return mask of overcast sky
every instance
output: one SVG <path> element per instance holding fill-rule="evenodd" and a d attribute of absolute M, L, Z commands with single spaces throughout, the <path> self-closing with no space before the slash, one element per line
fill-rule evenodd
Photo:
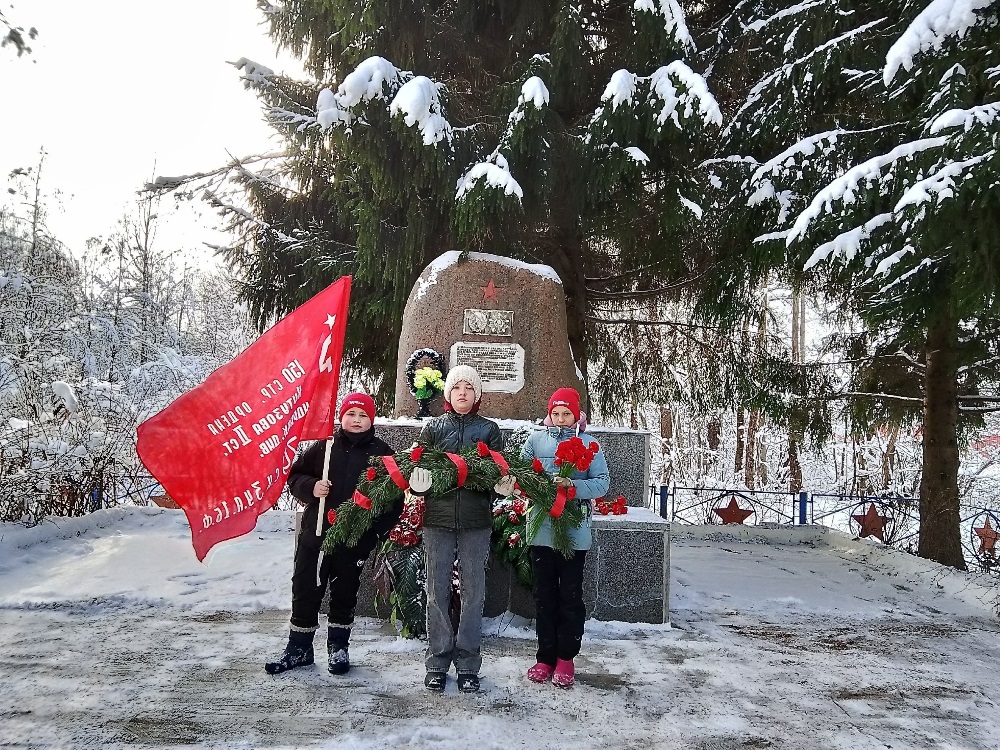
<path fill-rule="evenodd" d="M 4 96 L 0 111 L 0 174 L 6 183 L 11 168 L 37 165 L 40 147 L 47 151 L 43 175 L 45 192 L 62 191 L 61 206 L 52 205 L 49 229 L 74 250 L 81 249 L 89 236 L 106 236 L 135 199 L 135 192 L 154 174 L 173 175 L 202 171 L 226 161 L 228 152 L 240 156 L 275 148 L 269 129 L 263 122 L 256 97 L 241 87 L 238 70 L 227 62 L 247 57 L 281 71 L 297 72 L 296 62 L 278 58 L 253 0 L 175 0 L 168 2 L 121 0 L 85 4 L 72 0 L 16 0 L 3 8 L 10 22 L 39 29 L 31 57 L 18 58 L 9 46 L 0 51 L 0 79 Z M 195 247 L 210 236 L 196 225 L 193 211 L 174 218 L 159 236 L 161 241 L 189 243 Z M 215 216 L 207 211 L 204 226 L 212 225 Z"/>

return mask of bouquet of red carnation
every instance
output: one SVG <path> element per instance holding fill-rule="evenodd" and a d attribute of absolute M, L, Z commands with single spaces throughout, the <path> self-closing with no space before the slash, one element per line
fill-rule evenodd
<path fill-rule="evenodd" d="M 590 466 L 594 457 L 599 451 L 599 444 L 593 441 L 587 446 L 580 437 L 573 437 L 558 444 L 555 457 L 555 463 L 559 468 L 558 476 L 568 477 L 576 471 L 586 471 Z"/>
<path fill-rule="evenodd" d="M 597 511 L 604 516 L 609 514 L 620 515 L 627 514 L 627 499 L 623 496 L 619 495 L 613 502 L 608 502 L 606 498 L 598 498 L 595 503 Z"/>
<path fill-rule="evenodd" d="M 577 471 L 586 471 L 590 466 L 594 457 L 599 450 L 599 444 L 593 441 L 588 446 L 577 436 L 560 443 L 557 448 L 554 462 L 559 468 L 557 476 L 567 478 Z M 575 487 L 566 488 L 560 487 L 555 501 L 549 512 L 551 516 L 558 518 L 562 514 L 567 500 L 576 496 Z"/>

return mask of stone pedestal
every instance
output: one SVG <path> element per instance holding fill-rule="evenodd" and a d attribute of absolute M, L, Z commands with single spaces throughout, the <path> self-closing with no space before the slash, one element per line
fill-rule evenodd
<path fill-rule="evenodd" d="M 645 508 L 631 508 L 625 516 L 595 516 L 593 521 L 594 543 L 587 556 L 584 571 L 584 598 L 589 619 L 652 623 L 669 623 L 669 522 Z M 508 566 L 491 563 L 488 579 L 485 615 L 492 618 L 508 611 L 529 619 L 534 619 L 535 609 L 531 593 L 519 585 Z"/>
<path fill-rule="evenodd" d="M 589 617 L 600 620 L 612 620 L 630 622 L 669 623 L 670 523 L 646 508 L 630 508 L 625 516 L 594 516 L 594 543 L 586 562 L 584 581 L 584 596 Z"/>

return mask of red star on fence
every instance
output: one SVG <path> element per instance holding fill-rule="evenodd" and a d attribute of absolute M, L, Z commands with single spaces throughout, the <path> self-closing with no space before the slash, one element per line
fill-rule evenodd
<path fill-rule="evenodd" d="M 744 520 L 756 512 L 752 509 L 744 509 L 740 507 L 735 496 L 732 496 L 729 503 L 725 508 L 714 508 L 713 512 L 719 516 L 722 520 L 723 524 L 743 524 Z"/>
<path fill-rule="evenodd" d="M 983 527 L 973 528 L 973 530 L 980 539 L 980 546 L 978 552 L 979 555 L 988 554 L 992 557 L 996 552 L 996 544 L 1000 537 L 1000 532 L 992 527 L 989 517 L 986 517 Z"/>
<path fill-rule="evenodd" d="M 481 287 L 483 291 L 483 296 L 482 301 L 485 302 L 491 299 L 495 302 L 499 303 L 497 293 L 499 291 L 503 291 L 504 288 L 496 287 L 492 278 L 488 283 Z"/>
<path fill-rule="evenodd" d="M 861 528 L 859 535 L 860 538 L 865 538 L 869 536 L 874 536 L 885 544 L 884 529 L 888 517 L 879 515 L 874 503 L 871 503 L 867 511 L 862 515 L 852 515 L 852 519 L 856 521 Z"/>

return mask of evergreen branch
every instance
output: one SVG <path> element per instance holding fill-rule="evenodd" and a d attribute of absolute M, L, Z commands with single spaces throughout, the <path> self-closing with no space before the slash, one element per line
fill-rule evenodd
<path fill-rule="evenodd" d="M 610 276 L 596 277 L 584 276 L 585 282 L 607 282 L 631 279 L 641 274 L 649 272 L 655 272 L 660 263 L 640 267 L 628 272 Z M 692 283 L 704 275 L 699 273 L 696 277 L 669 285 L 664 288 L 681 288 Z"/>
<path fill-rule="evenodd" d="M 171 192 L 194 182 L 224 176 L 234 169 L 243 168 L 242 164 L 266 161 L 274 159 L 284 158 L 288 155 L 284 153 L 257 154 L 243 159 L 235 159 L 229 163 L 209 171 L 176 176 L 158 176 L 151 182 L 145 183 L 141 193 L 158 193 Z"/>
<path fill-rule="evenodd" d="M 648 290 L 641 290 L 621 292 L 606 292 L 593 289 L 588 286 L 587 293 L 588 298 L 596 300 L 639 300 L 659 296 L 678 289 L 680 285 L 668 285 L 659 288 Z"/>
<path fill-rule="evenodd" d="M 962 374 L 979 367 L 999 361 L 1000 361 L 1000 356 L 993 357 L 963 366 L 958 368 L 958 373 Z"/>
<path fill-rule="evenodd" d="M 592 315 L 586 315 L 586 319 L 606 325 L 615 324 L 657 325 L 712 330 L 721 330 L 719 327 L 689 323 L 684 323 L 675 321 L 653 320 L 633 318 L 625 319 L 615 319 L 611 320 L 597 317 Z"/>
<path fill-rule="evenodd" d="M 923 404 L 924 400 L 921 398 L 901 396 L 896 394 L 865 392 L 843 392 L 841 393 L 806 399 L 816 401 L 826 401 L 837 400 L 845 398 L 869 398 L 885 400 L 901 401 L 908 403 Z"/>

